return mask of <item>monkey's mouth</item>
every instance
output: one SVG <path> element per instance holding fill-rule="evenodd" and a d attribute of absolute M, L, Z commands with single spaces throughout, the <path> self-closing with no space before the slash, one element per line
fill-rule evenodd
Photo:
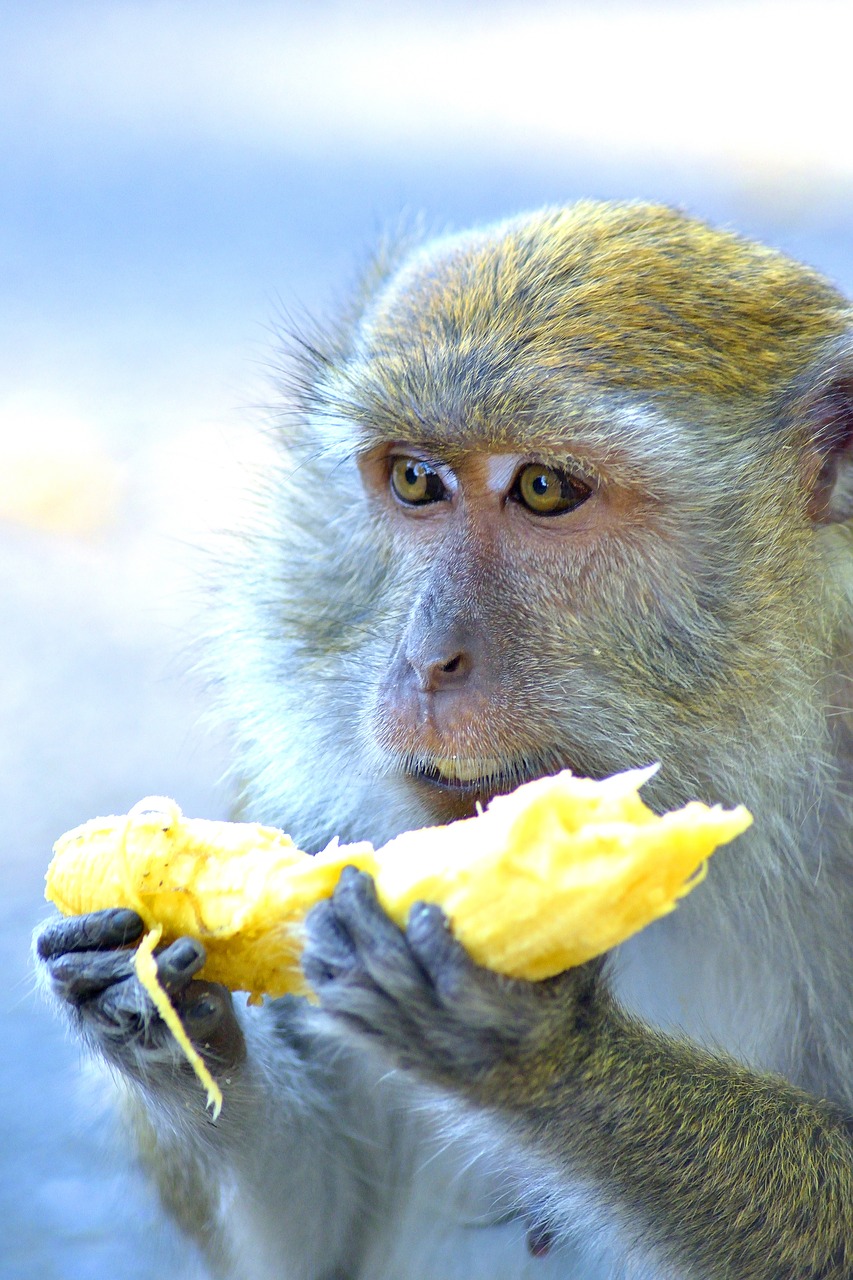
<path fill-rule="evenodd" d="M 485 808 L 494 797 L 509 793 L 521 784 L 557 771 L 568 766 L 558 759 L 545 761 L 541 759 L 521 760 L 517 758 L 499 758 L 430 755 L 411 758 L 405 767 L 406 777 L 414 784 L 422 799 L 433 813 L 435 823 L 445 823 L 472 816 L 481 807 Z"/>
<path fill-rule="evenodd" d="M 434 757 L 426 761 L 420 761 L 410 771 L 410 776 L 417 781 L 446 792 L 480 799 L 485 803 L 496 794 L 510 789 L 522 780 L 508 767 L 507 762 L 489 758 L 468 759 L 457 756 Z"/>

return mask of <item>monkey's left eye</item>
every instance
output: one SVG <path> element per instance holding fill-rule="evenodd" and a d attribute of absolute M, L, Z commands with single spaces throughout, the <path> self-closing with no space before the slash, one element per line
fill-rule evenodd
<path fill-rule="evenodd" d="M 391 488 L 398 499 L 407 505 L 416 506 L 443 501 L 448 497 L 447 489 L 437 472 L 425 461 L 407 457 L 398 457 L 393 462 L 390 475 Z"/>
<path fill-rule="evenodd" d="M 573 510 L 590 497 L 592 491 L 589 486 L 565 470 L 538 464 L 529 464 L 522 468 L 516 478 L 509 496 L 535 514 L 544 516 L 559 515 Z"/>

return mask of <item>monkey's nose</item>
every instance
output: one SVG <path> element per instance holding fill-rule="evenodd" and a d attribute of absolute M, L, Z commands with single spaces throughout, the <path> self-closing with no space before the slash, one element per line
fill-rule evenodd
<path fill-rule="evenodd" d="M 472 665 L 471 657 L 468 651 L 462 648 L 456 648 L 451 652 L 408 654 L 408 661 L 417 678 L 419 687 L 422 692 L 431 693 L 463 684 L 468 678 Z"/>

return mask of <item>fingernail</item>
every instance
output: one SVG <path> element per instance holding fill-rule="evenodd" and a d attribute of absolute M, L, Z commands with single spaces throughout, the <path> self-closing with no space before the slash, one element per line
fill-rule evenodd
<path fill-rule="evenodd" d="M 198 952 L 191 941 L 183 941 L 175 945 L 169 954 L 168 961 L 170 968 L 181 971 L 187 969 L 198 960 Z"/>
<path fill-rule="evenodd" d="M 217 1012 L 217 1008 L 209 999 L 200 999 L 185 1012 L 185 1017 L 196 1021 L 209 1019 Z"/>

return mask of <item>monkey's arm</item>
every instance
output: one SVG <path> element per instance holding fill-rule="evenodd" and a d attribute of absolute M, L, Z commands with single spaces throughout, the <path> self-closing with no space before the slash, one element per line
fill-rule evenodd
<path fill-rule="evenodd" d="M 834 1109 L 798 1091 L 782 1079 L 759 1075 L 682 1042 L 660 1036 L 628 1017 L 612 1002 L 598 961 L 541 984 L 509 980 L 473 965 L 434 906 L 414 908 L 405 936 L 378 908 L 369 878 L 352 871 L 344 876 L 333 899 L 311 912 L 304 966 L 326 1009 L 360 1035 L 372 1037 L 426 1077 L 506 1116 L 519 1134 L 557 1168 L 596 1187 L 600 1198 L 642 1243 L 699 1277 L 749 1280 L 848 1280 L 853 1271 L 853 1146 L 849 1127 Z"/>

